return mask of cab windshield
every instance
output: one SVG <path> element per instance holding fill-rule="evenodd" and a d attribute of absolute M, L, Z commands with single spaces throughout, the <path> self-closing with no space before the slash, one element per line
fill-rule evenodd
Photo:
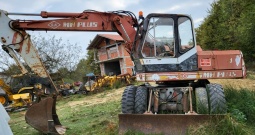
<path fill-rule="evenodd" d="M 160 17 L 152 17 L 150 19 L 146 35 L 143 45 L 142 49 L 142 53 L 143 57 L 167 57 L 174 57 L 175 54 L 174 49 L 175 44 L 174 39 L 174 21 L 172 18 Z"/>

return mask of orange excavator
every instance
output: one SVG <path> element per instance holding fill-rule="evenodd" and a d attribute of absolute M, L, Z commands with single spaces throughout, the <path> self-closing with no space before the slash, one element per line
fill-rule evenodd
<path fill-rule="evenodd" d="M 245 64 L 243 58 L 242 52 L 238 50 L 212 51 L 203 51 L 196 43 L 195 34 L 191 17 L 187 15 L 179 14 L 166 14 L 152 13 L 144 17 L 139 11 L 139 19 L 131 11 L 118 11 L 100 12 L 92 10 L 86 10 L 80 13 L 50 12 L 43 11 L 39 14 L 21 13 L 9 13 L 0 9 L 0 35 L 3 49 L 15 59 L 16 54 L 20 55 L 35 74 L 47 79 L 52 83 L 51 95 L 32 105 L 27 111 L 25 116 L 26 122 L 36 129 L 44 133 L 64 134 L 66 128 L 60 124 L 56 110 L 56 96 L 58 92 L 38 55 L 35 47 L 33 47 L 29 34 L 26 31 L 30 30 L 35 31 L 87 31 L 116 32 L 125 40 L 125 48 L 129 52 L 133 62 L 137 80 L 145 83 L 139 86 L 131 85 L 126 87 L 122 96 L 122 114 L 119 114 L 119 133 L 122 134 L 129 130 L 139 130 L 145 133 L 185 134 L 188 127 L 192 125 L 201 124 L 206 121 L 219 116 L 227 112 L 227 107 L 223 87 L 219 84 L 211 84 L 207 79 L 245 78 L 246 74 Z M 35 20 L 13 20 L 8 17 L 11 15 L 34 16 L 41 16 L 43 19 Z M 22 63 L 17 60 L 16 61 L 22 71 L 24 70 Z M 28 73 L 22 72 L 24 74 Z"/>

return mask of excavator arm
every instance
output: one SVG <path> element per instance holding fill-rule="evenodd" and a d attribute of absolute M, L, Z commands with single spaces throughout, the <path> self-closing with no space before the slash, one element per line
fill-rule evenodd
<path fill-rule="evenodd" d="M 69 13 L 49 12 L 43 11 L 39 14 L 35 14 L 44 18 L 55 18 L 48 20 L 23 20 L 25 21 L 17 20 L 9 20 L 9 28 L 16 30 L 20 30 L 25 31 L 23 30 L 44 31 L 85 31 L 108 32 L 117 32 L 124 40 L 126 44 L 126 48 L 129 53 L 133 43 L 135 39 L 136 31 L 134 27 L 138 27 L 138 22 L 133 13 L 126 11 L 103 12 L 94 11 L 90 10 L 86 10 L 81 13 Z M 28 15 L 30 14 L 11 13 L 7 13 L 10 15 Z M 23 40 L 26 38 L 24 34 L 20 34 Z"/>
<path fill-rule="evenodd" d="M 94 31 L 113 32 L 117 32 L 123 38 L 125 42 L 125 46 L 126 50 L 130 53 L 131 52 L 133 43 L 135 39 L 136 31 L 134 27 L 138 27 L 138 22 L 133 13 L 126 11 L 103 12 L 99 12 L 90 10 L 86 10 L 81 13 L 67 13 L 49 12 L 43 11 L 39 14 L 33 14 L 11 13 L 5 12 L 7 11 L 0 10 L 0 35 L 2 44 L 2 48 L 13 58 L 23 74 L 27 74 L 28 72 L 21 61 L 19 59 L 18 55 L 21 56 L 26 64 L 30 67 L 32 71 L 40 77 L 46 79 L 50 83 L 51 87 L 50 92 L 53 96 L 52 97 L 48 97 L 33 105 L 27 110 L 25 118 L 27 123 L 36 129 L 44 133 L 48 133 L 61 134 L 65 133 L 65 127 L 63 127 L 59 121 L 58 116 L 56 113 L 56 95 L 59 93 L 53 82 L 50 76 L 44 66 L 40 58 L 36 49 L 33 45 L 31 41 L 30 35 L 26 32 L 27 30 L 40 31 Z M 28 20 L 13 20 L 8 17 L 8 15 L 16 15 L 39 16 L 43 18 L 53 18 L 55 19 Z"/>
<path fill-rule="evenodd" d="M 25 62 L 31 69 L 35 73 L 40 77 L 48 79 L 54 87 L 55 91 L 51 89 L 51 93 L 57 93 L 56 88 L 53 83 L 40 58 L 36 49 L 33 45 L 31 41 L 30 35 L 25 30 L 42 31 L 94 31 L 113 32 L 117 32 L 121 35 L 125 42 L 126 49 L 130 54 L 132 47 L 133 43 L 135 39 L 136 31 L 134 27 L 138 27 L 138 22 L 133 13 L 126 11 L 101 12 L 89 10 L 86 10 L 81 13 L 71 13 L 49 12 L 43 11 L 39 14 L 6 13 L 6 11 L 0 10 L 0 35 L 2 44 L 2 48 L 13 58 L 23 74 L 27 74 L 28 72 L 19 59 L 18 55 L 22 57 Z M 43 18 L 53 18 L 55 19 L 33 20 L 13 20 L 8 17 L 8 15 L 15 15 L 40 16 Z"/>

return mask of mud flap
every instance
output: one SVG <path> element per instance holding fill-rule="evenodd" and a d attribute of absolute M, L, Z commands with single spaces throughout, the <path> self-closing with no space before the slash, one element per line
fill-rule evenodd
<path fill-rule="evenodd" d="M 119 134 L 124 134 L 128 131 L 133 131 L 142 132 L 146 134 L 150 134 L 157 133 L 155 134 L 174 135 L 183 135 L 187 134 L 188 128 L 191 126 L 195 126 L 199 124 L 203 124 L 205 122 L 211 121 L 215 119 L 221 119 L 226 115 L 194 115 L 174 114 L 159 114 L 155 115 L 151 114 L 150 115 L 146 114 L 119 114 Z"/>
<path fill-rule="evenodd" d="M 56 98 L 50 97 L 48 97 L 42 100 L 38 103 L 33 104 L 27 111 L 25 115 L 25 119 L 28 124 L 40 132 L 48 134 L 48 133 L 55 134 L 64 134 L 66 130 L 66 128 L 62 126 L 58 118 L 58 116 L 56 113 Z"/>

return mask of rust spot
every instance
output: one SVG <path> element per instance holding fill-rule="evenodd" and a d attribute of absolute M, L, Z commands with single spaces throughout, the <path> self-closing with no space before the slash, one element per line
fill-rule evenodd
<path fill-rule="evenodd" d="M 26 50 L 26 54 L 28 54 L 30 51 L 31 46 L 31 42 L 28 42 Z"/>
<path fill-rule="evenodd" d="M 13 36 L 13 38 L 12 43 L 16 43 L 17 37 L 18 36 L 18 32 L 15 32 Z"/>

